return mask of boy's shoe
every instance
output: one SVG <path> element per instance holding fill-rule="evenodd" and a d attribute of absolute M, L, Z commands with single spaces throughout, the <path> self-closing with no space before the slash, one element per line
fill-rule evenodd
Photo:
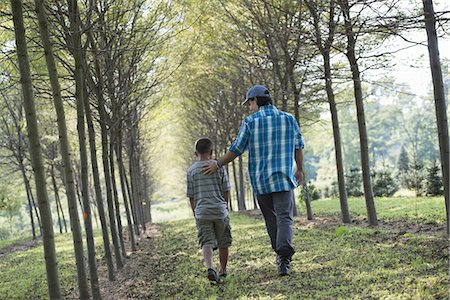
<path fill-rule="evenodd" d="M 284 276 L 289 275 L 291 265 L 290 264 L 290 259 L 285 257 L 280 257 L 278 267 L 278 272 L 280 276 Z"/>
<path fill-rule="evenodd" d="M 221 281 L 225 279 L 227 277 L 227 273 L 222 273 L 218 275 L 220 276 L 219 277 Z"/>
<path fill-rule="evenodd" d="M 207 271 L 207 276 L 209 280 L 209 281 L 219 283 L 220 281 L 220 279 L 215 270 L 211 268 L 210 267 Z"/>

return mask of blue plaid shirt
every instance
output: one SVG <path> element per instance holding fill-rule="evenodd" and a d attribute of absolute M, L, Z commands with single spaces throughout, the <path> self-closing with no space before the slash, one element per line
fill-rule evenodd
<path fill-rule="evenodd" d="M 260 107 L 259 111 L 245 118 L 236 139 L 230 147 L 230 151 L 239 156 L 248 148 L 249 149 L 248 166 L 251 183 L 256 194 L 258 195 L 291 190 L 298 186 L 294 177 L 294 161 L 295 149 L 303 149 L 304 145 L 299 127 L 294 117 L 286 112 L 280 111 L 274 106 L 270 105 Z"/>

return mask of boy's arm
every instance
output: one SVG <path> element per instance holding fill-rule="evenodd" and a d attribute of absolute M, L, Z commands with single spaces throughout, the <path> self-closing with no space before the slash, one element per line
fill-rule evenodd
<path fill-rule="evenodd" d="M 193 197 L 189 197 L 191 208 L 194 216 L 195 218 L 195 202 Z"/>
<path fill-rule="evenodd" d="M 223 194 L 224 198 L 224 199 L 227 205 L 227 209 L 229 206 L 229 191 L 227 190 L 226 192 L 225 190 Z"/>

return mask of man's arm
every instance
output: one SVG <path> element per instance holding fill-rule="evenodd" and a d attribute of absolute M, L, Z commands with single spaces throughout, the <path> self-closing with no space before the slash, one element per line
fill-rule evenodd
<path fill-rule="evenodd" d="M 297 181 L 297 184 L 300 185 L 303 183 L 303 149 L 300 148 L 295 150 L 295 160 L 297 167 L 297 169 L 295 173 L 295 177 Z"/>
<path fill-rule="evenodd" d="M 221 167 L 229 163 L 234 160 L 237 156 L 234 152 L 230 151 L 226 151 L 228 152 L 222 157 L 217 160 L 217 163 L 211 163 L 207 166 L 202 169 L 203 173 L 207 175 L 209 175 L 213 174 Z"/>
<path fill-rule="evenodd" d="M 194 215 L 195 218 L 195 202 L 193 197 L 189 197 L 191 208 Z"/>

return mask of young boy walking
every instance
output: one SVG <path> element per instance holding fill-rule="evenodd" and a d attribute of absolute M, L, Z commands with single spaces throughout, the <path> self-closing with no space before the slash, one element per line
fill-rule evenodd
<path fill-rule="evenodd" d="M 209 138 L 201 138 L 195 142 L 195 152 L 198 159 L 187 171 L 187 195 L 190 200 L 190 204 L 195 217 L 197 226 L 199 243 L 207 270 L 207 276 L 210 281 L 219 283 L 226 275 L 226 270 L 228 258 L 228 249 L 231 245 L 232 239 L 227 207 L 228 207 L 230 184 L 226 170 L 222 167 L 215 173 L 211 175 L 207 175 L 202 172 L 202 168 L 209 165 L 212 161 L 212 157 L 214 145 Z M 219 248 L 219 273 L 217 274 L 213 264 L 213 250 Z"/>

